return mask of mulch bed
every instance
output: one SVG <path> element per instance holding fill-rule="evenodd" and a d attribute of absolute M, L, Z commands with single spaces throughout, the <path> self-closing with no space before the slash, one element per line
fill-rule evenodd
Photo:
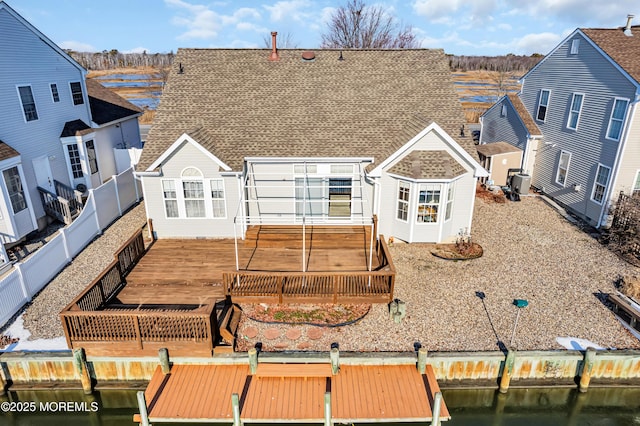
<path fill-rule="evenodd" d="M 335 326 L 347 324 L 357 321 L 366 315 L 369 311 L 371 305 L 367 304 L 291 304 L 284 305 L 276 304 L 269 305 L 265 304 L 248 304 L 242 306 L 243 315 L 255 321 L 270 323 L 295 324 L 306 324 L 324 326 Z"/>
<path fill-rule="evenodd" d="M 458 250 L 456 244 L 439 244 L 430 252 L 436 257 L 447 260 L 467 260 L 479 258 L 483 255 L 483 247 L 476 243 L 471 243 L 471 246 L 463 253 Z"/>
<path fill-rule="evenodd" d="M 0 349 L 4 349 L 5 347 L 14 343 L 16 343 L 20 340 L 17 338 L 13 338 L 6 335 L 1 335 L 0 338 Z"/>

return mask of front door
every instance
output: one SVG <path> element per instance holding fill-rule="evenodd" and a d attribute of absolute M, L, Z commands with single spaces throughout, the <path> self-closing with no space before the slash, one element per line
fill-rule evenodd
<path fill-rule="evenodd" d="M 42 188 L 56 195 L 56 192 L 54 182 L 52 175 L 50 164 L 48 157 L 44 156 L 32 160 L 34 171 L 36 178 L 37 185 Z"/>

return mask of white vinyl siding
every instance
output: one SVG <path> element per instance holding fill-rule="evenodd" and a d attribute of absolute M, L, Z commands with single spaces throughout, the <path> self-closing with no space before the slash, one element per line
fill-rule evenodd
<path fill-rule="evenodd" d="M 211 190 L 212 208 L 213 218 L 226 218 L 226 209 L 225 198 L 224 183 L 223 179 L 211 179 L 210 182 Z"/>
<path fill-rule="evenodd" d="M 408 182 L 400 181 L 398 183 L 398 198 L 397 211 L 396 218 L 407 223 L 408 217 L 410 194 L 410 185 Z"/>
<path fill-rule="evenodd" d="M 577 130 L 578 125 L 580 118 L 584 97 L 584 94 L 578 93 L 574 93 L 571 100 L 569 116 L 568 120 L 567 127 L 572 130 Z"/>
<path fill-rule="evenodd" d="M 544 122 L 547 116 L 550 97 L 550 91 L 542 89 L 540 93 L 538 107 L 536 115 L 536 120 Z"/>
<path fill-rule="evenodd" d="M 603 204 L 604 198 L 609 181 L 610 173 L 611 169 L 609 167 L 599 164 L 598 167 L 591 197 L 591 200 L 599 204 Z"/>
<path fill-rule="evenodd" d="M 70 87 L 73 103 L 75 105 L 79 105 L 84 104 L 84 99 L 82 90 L 82 86 L 80 82 L 72 82 L 70 83 Z"/>
<path fill-rule="evenodd" d="M 22 107 L 24 117 L 26 122 L 38 120 L 38 115 L 36 105 L 31 86 L 26 85 L 24 86 L 18 86 L 18 92 Z"/>
<path fill-rule="evenodd" d="M 612 109 L 608 127 L 607 132 L 607 139 L 615 140 L 619 140 L 621 135 L 627 108 L 629 101 L 628 99 L 616 98 Z"/>
<path fill-rule="evenodd" d="M 421 184 L 419 188 L 419 196 L 417 208 L 417 218 L 416 216 L 417 223 L 436 223 L 438 220 L 438 211 L 439 213 L 441 186 L 438 184 Z"/>
<path fill-rule="evenodd" d="M 566 184 L 566 180 L 568 172 L 571 157 L 571 153 L 564 151 L 562 151 L 560 155 L 556 176 L 556 183 L 564 187 Z"/>
<path fill-rule="evenodd" d="M 165 209 L 165 214 L 167 218 L 175 218 L 179 217 L 178 205 L 177 198 L 175 182 L 174 180 L 162 180 L 162 185 L 163 197 Z"/>

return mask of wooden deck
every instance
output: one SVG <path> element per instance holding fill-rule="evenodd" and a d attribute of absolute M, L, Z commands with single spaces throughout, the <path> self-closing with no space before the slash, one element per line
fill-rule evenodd
<path fill-rule="evenodd" d="M 225 296 L 223 273 L 236 271 L 235 243 L 233 239 L 163 239 L 156 241 L 127 277 L 127 286 L 118 294 L 116 303 L 127 305 L 182 303 L 189 304 L 205 304 Z M 305 235 L 305 260 L 308 272 L 366 272 L 368 268 L 370 236 L 369 227 L 359 226 L 330 227 L 326 226 L 308 226 Z M 270 273 L 302 272 L 303 260 L 302 243 L 302 228 L 295 226 L 264 226 L 250 228 L 244 241 L 238 241 L 239 271 L 253 273 L 259 272 Z M 372 266 L 374 270 L 380 266 L 375 254 L 372 258 Z"/>
<path fill-rule="evenodd" d="M 164 375 L 159 366 L 145 392 L 148 416 L 151 423 L 174 422 L 212 423 L 219 422 L 229 423 L 232 419 L 232 394 L 238 394 L 240 402 L 240 418 L 246 423 L 292 423 L 297 422 L 320 423 L 324 422 L 324 397 L 327 392 L 331 394 L 331 416 L 334 423 L 371 422 L 428 422 L 432 420 L 432 406 L 435 393 L 440 391 L 431 365 L 427 365 L 426 374 L 420 375 L 414 365 L 341 366 L 338 375 L 331 375 L 330 364 L 259 364 L 255 375 L 251 375 L 248 365 L 174 365 L 169 375 Z M 443 421 L 451 419 L 443 399 L 439 419 Z M 133 421 L 140 421 L 137 415 Z"/>

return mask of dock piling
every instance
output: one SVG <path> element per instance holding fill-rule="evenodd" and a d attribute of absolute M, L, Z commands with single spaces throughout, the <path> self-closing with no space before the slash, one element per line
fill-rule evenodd
<path fill-rule="evenodd" d="M 333 347 L 330 352 L 331 366 L 333 375 L 337 375 L 339 371 L 340 366 L 339 365 L 339 350 L 337 347 Z"/>
<path fill-rule="evenodd" d="M 440 413 L 442 401 L 442 396 L 441 392 L 436 392 L 434 396 L 434 400 L 432 410 L 432 417 L 431 426 L 440 426 L 441 422 L 440 421 Z"/>
<path fill-rule="evenodd" d="M 144 391 L 138 391 L 137 394 L 137 398 L 138 406 L 140 413 L 140 425 L 145 426 L 150 426 L 147 409 L 146 401 L 144 393 Z"/>
<path fill-rule="evenodd" d="M 233 422 L 233 426 L 242 426 L 242 422 L 240 418 L 240 416 L 239 397 L 237 393 L 233 393 L 232 396 L 232 402 Z"/>
<path fill-rule="evenodd" d="M 167 348 L 160 348 L 159 351 L 159 355 L 160 363 L 162 370 L 163 374 L 165 374 L 165 375 L 170 373 L 170 362 L 168 350 Z"/>
<path fill-rule="evenodd" d="M 258 361 L 258 353 L 256 348 L 252 348 L 248 350 L 250 372 L 252 375 L 256 373 L 257 369 Z"/>
<path fill-rule="evenodd" d="M 587 392 L 590 383 L 591 375 L 593 369 L 595 358 L 596 352 L 594 348 L 588 347 L 585 353 L 579 385 L 579 391 L 582 393 Z"/>
<path fill-rule="evenodd" d="M 428 350 L 425 348 L 421 347 L 418 351 L 418 359 L 417 368 L 419 373 L 421 374 L 425 374 L 427 361 Z"/>
<path fill-rule="evenodd" d="M 73 350 L 73 354 L 75 363 L 79 373 L 83 391 L 86 394 L 91 394 L 93 390 L 93 386 L 89 371 L 85 352 L 83 348 L 78 348 Z"/>
<path fill-rule="evenodd" d="M 324 399 L 324 426 L 333 426 L 331 408 L 331 396 L 330 392 L 325 392 Z"/>
<path fill-rule="evenodd" d="M 506 393 L 509 387 L 515 361 L 516 351 L 515 349 L 509 349 L 506 357 L 500 381 L 499 390 L 500 393 Z"/>

